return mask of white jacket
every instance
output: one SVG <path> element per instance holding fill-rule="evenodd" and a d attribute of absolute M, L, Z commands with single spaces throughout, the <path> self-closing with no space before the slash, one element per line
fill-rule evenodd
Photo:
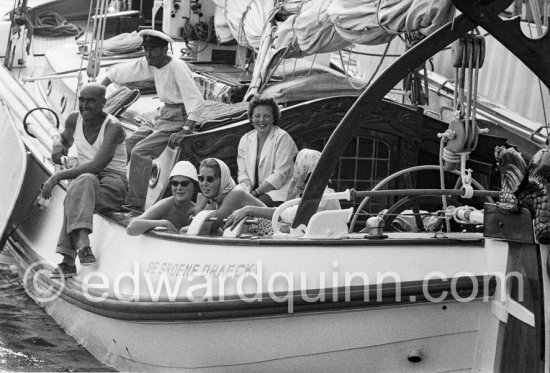
<path fill-rule="evenodd" d="M 275 189 L 267 193 L 273 201 L 285 201 L 289 184 L 293 173 L 294 160 L 293 159 L 297 152 L 297 147 L 289 134 L 285 131 L 277 126 L 273 127 L 262 149 L 259 160 L 258 171 L 259 175 L 257 185 L 259 186 L 265 181 L 271 184 Z M 255 129 L 242 136 L 239 143 L 237 160 L 238 166 L 238 182 L 240 183 L 248 179 L 254 184 L 256 177 L 256 160 L 258 140 L 257 132 Z"/>

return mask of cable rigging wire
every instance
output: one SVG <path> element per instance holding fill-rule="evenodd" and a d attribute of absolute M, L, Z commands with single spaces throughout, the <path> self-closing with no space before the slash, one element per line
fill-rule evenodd
<path fill-rule="evenodd" d="M 534 1 L 535 0 L 529 0 L 526 5 L 528 10 L 533 18 L 538 32 L 538 36 L 541 37 L 543 34 L 543 29 L 540 17 L 539 9 Z M 542 85 L 540 78 L 537 78 L 539 89 L 539 93 L 541 98 L 543 115 L 547 134 L 546 145 L 550 145 L 549 143 L 550 137 L 550 124 L 547 117 L 545 105 L 544 95 Z M 531 39 L 534 39 L 530 22 L 528 21 L 529 34 Z M 544 10 L 544 14 L 547 15 L 548 7 L 545 3 Z M 545 18 L 545 24 L 549 21 Z M 550 94 L 550 88 L 549 91 Z"/>

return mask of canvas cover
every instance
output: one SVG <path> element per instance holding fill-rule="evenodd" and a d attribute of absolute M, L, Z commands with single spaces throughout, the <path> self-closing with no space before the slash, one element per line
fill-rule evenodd
<path fill-rule="evenodd" d="M 419 38 L 429 35 L 444 24 L 450 21 L 455 13 L 451 0 L 312 0 L 284 2 L 282 7 L 275 6 L 273 0 L 215 0 L 217 6 L 224 9 L 216 12 L 216 25 L 226 23 L 232 35 L 239 44 L 259 51 L 263 34 L 271 34 L 273 30 L 269 23 L 274 19 L 278 19 L 273 35 L 273 48 L 278 50 L 289 47 L 289 51 L 284 57 L 295 57 L 340 50 L 350 43 L 375 45 L 386 43 L 399 33 L 409 32 Z M 285 16 L 275 18 L 276 14 Z M 223 15 L 226 20 L 219 20 Z"/>
<path fill-rule="evenodd" d="M 345 39 L 352 43 L 361 44 L 380 44 L 385 43 L 399 33 L 409 32 L 414 34 L 419 38 L 429 35 L 453 18 L 454 8 L 450 0 L 435 1 L 431 0 L 383 0 L 379 1 L 351 0 L 332 0 L 328 8 L 327 13 L 338 33 Z"/>
<path fill-rule="evenodd" d="M 243 46 L 255 49 L 259 48 L 263 30 L 268 20 L 270 13 L 273 9 L 273 0 L 226 0 L 224 4 L 224 14 L 227 20 L 228 26 L 237 43 Z M 221 13 L 216 12 L 216 15 Z"/>
<path fill-rule="evenodd" d="M 345 48 L 349 43 L 338 34 L 327 13 L 330 2 L 326 1 L 308 1 L 303 3 L 298 8 L 296 14 L 292 15 L 283 22 L 279 23 L 275 35 L 273 46 L 274 49 L 280 49 L 290 45 L 292 53 L 288 53 L 285 57 L 296 57 L 328 52 Z"/>
<path fill-rule="evenodd" d="M 271 0 L 224 0 L 223 5 L 224 11 L 215 13 L 225 15 L 229 29 L 237 42 L 256 51 L 257 56 L 250 87 L 245 99 L 261 90 L 283 58 L 293 58 L 338 51 L 352 44 L 378 45 L 388 43 L 398 34 L 407 33 L 415 39 L 421 39 L 430 34 L 452 19 L 455 10 L 450 0 L 314 0 L 275 2 Z M 220 8 L 222 0 L 215 0 Z"/>

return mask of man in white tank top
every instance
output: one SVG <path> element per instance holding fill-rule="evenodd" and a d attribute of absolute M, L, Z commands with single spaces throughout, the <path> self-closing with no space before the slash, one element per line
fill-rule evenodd
<path fill-rule="evenodd" d="M 66 119 L 64 131 L 53 140 L 52 161 L 57 164 L 63 164 L 63 157 L 67 155 L 69 148 L 73 147 L 77 154 L 77 166 L 55 172 L 43 185 L 42 196 L 47 199 L 51 196 L 51 191 L 60 180 L 74 179 L 67 189 L 64 204 L 63 224 L 56 250 L 64 257 L 51 277 L 70 277 L 76 274 L 75 257 L 79 257 L 81 265 L 92 265 L 96 260 L 91 250 L 89 236 L 93 229 L 93 213 L 109 210 L 118 210 L 124 202 L 128 186 L 125 171 L 126 160 L 125 133 L 119 121 L 114 117 L 103 112 L 105 101 L 105 87 L 98 84 L 91 84 L 82 88 L 79 95 L 79 111 L 71 113 Z"/>

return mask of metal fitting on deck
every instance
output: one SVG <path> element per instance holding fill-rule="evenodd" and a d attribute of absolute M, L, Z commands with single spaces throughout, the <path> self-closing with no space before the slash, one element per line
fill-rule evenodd
<path fill-rule="evenodd" d="M 381 217 L 377 216 L 375 216 L 367 219 L 366 224 L 367 232 L 370 237 L 382 237 L 383 235 L 384 221 Z"/>

